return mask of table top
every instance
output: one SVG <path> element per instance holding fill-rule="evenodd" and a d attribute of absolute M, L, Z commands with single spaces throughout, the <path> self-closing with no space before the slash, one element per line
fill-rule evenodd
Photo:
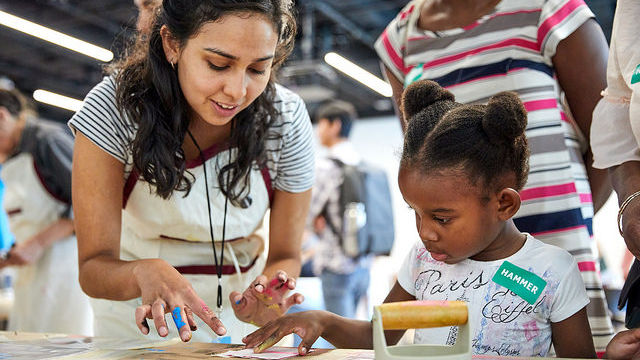
<path fill-rule="evenodd" d="M 165 360 L 176 359 L 231 359 L 227 357 L 218 357 L 214 355 L 231 350 L 243 350 L 243 345 L 189 342 L 185 344 L 176 338 L 159 343 L 107 339 L 59 334 L 32 333 L 0 331 L 0 358 L 20 359 L 49 358 L 72 359 L 161 359 Z M 348 359 L 373 359 L 373 350 L 338 349 L 331 350 L 317 349 L 304 358 L 319 360 Z"/>
<path fill-rule="evenodd" d="M 0 359 L 30 360 L 35 359 L 145 359 L 169 360 L 176 359 L 233 359 L 228 357 L 220 357 L 215 355 L 231 350 L 241 350 L 245 346 L 237 344 L 222 344 L 191 342 L 183 343 L 177 338 L 158 343 L 143 340 L 111 339 L 60 334 L 33 333 L 0 331 Z M 343 360 L 374 359 L 374 351 L 357 349 L 317 349 L 304 357 L 310 360 Z M 528 359 L 523 357 L 517 358 L 481 355 L 473 355 L 474 360 L 521 360 Z M 539 356 L 536 360 L 543 360 Z"/>

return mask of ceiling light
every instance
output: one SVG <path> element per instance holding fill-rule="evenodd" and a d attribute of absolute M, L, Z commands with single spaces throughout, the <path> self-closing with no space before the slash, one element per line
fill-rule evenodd
<path fill-rule="evenodd" d="M 110 62 L 114 57 L 112 52 L 108 50 L 89 43 L 29 21 L 0 10 L 0 24 L 50 42 L 69 49 L 97 59 L 104 62 Z"/>
<path fill-rule="evenodd" d="M 55 93 L 40 89 L 34 91 L 33 98 L 38 101 L 44 103 L 65 109 L 72 111 L 78 111 L 81 107 L 83 103 L 82 101 Z"/>
<path fill-rule="evenodd" d="M 333 52 L 325 54 L 324 60 L 330 65 L 350 77 L 368 87 L 383 96 L 390 97 L 393 95 L 391 86 L 386 82 L 345 58 Z"/>

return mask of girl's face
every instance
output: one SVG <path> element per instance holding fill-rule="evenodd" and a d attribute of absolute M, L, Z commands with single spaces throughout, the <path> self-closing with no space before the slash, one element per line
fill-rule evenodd
<path fill-rule="evenodd" d="M 439 174 L 425 175 L 419 171 L 401 167 L 398 178 L 400 190 L 405 201 L 415 213 L 416 225 L 420 237 L 426 248 L 434 259 L 449 264 L 454 264 L 468 258 L 484 261 L 499 259 L 509 255 L 504 253 L 506 239 L 500 236 L 505 222 L 499 215 L 499 202 L 495 195 L 489 195 L 488 201 L 482 200 L 483 193 L 479 188 L 469 183 L 466 176 L 460 172 L 446 171 Z"/>
<path fill-rule="evenodd" d="M 182 48 L 171 37 L 166 27 L 162 29 L 163 42 L 168 61 L 176 64 L 180 86 L 185 98 L 193 112 L 192 121 L 201 121 L 209 125 L 222 126 L 229 124 L 233 117 L 252 103 L 265 89 L 270 78 L 272 65 L 278 39 L 278 34 L 272 23 L 264 17 L 256 14 L 237 14 L 222 16 L 218 21 L 205 23 L 194 37 L 190 38 Z"/>

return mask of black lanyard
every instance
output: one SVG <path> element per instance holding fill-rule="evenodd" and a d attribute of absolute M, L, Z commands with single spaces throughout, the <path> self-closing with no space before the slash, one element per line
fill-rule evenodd
<path fill-rule="evenodd" d="M 222 239 L 221 244 L 222 244 L 220 260 L 218 262 L 217 252 L 215 246 L 214 235 L 212 223 L 212 216 L 208 180 L 205 159 L 202 151 L 191 132 L 188 129 L 187 132 L 197 149 L 202 163 L 204 175 L 206 195 L 207 199 L 208 217 L 209 222 L 212 247 L 218 280 L 217 297 L 217 308 L 218 312 L 222 312 L 222 288 L 221 283 L 223 264 L 225 243 L 227 211 L 228 205 L 228 197 L 225 195 L 224 215 L 223 222 Z M 229 148 L 229 165 L 231 162 L 231 151 Z M 227 173 L 226 180 L 228 185 L 229 177 L 229 173 Z M 227 192 L 229 190 L 227 185 Z"/>

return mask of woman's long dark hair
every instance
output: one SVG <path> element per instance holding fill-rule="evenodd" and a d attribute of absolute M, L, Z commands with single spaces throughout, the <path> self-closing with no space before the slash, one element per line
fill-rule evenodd
<path fill-rule="evenodd" d="M 189 192 L 192 184 L 192 177 L 187 175 L 185 157 L 182 147 L 189 124 L 190 108 L 182 93 L 177 74 L 167 60 L 163 48 L 160 30 L 163 25 L 167 26 L 171 34 L 182 46 L 199 31 L 203 24 L 215 21 L 228 14 L 249 13 L 259 14 L 269 19 L 280 35 L 273 63 L 273 72 L 291 53 L 296 32 L 296 25 L 291 0 L 164 0 L 156 15 L 151 31 L 147 36 L 143 30 L 122 60 L 111 68 L 116 78 L 116 100 L 120 112 L 128 117 L 137 128 L 137 133 L 131 145 L 134 166 L 145 181 L 155 186 L 157 195 L 165 199 L 170 197 L 175 190 Z M 266 163 L 265 140 L 279 137 L 268 130 L 279 114 L 273 104 L 275 92 L 272 76 L 264 92 L 251 104 L 233 119 L 230 141 L 238 150 L 236 160 L 220 168 L 218 176 L 221 191 L 237 206 L 248 192 L 250 171 L 255 161 L 259 167 Z"/>

